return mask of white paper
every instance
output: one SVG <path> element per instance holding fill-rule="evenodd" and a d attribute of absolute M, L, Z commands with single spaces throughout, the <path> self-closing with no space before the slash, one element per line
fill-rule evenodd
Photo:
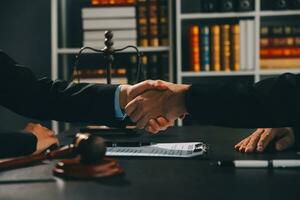
<path fill-rule="evenodd" d="M 200 149 L 195 146 L 196 145 L 202 142 L 189 142 L 187 143 L 159 143 L 154 145 L 138 147 L 108 147 L 107 150 L 106 155 L 109 156 L 133 156 L 140 157 L 138 156 L 153 157 L 192 157 L 200 155 L 202 155 L 206 152 L 202 150 L 194 151 L 196 148 Z"/>

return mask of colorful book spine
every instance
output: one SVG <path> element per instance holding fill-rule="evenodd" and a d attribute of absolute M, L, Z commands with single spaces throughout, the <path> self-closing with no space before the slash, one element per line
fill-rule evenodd
<path fill-rule="evenodd" d="M 260 62 L 261 68 L 266 69 L 276 68 L 274 69 L 282 68 L 280 69 L 287 68 L 296 68 L 300 67 L 298 63 L 300 58 L 300 26 L 293 24 L 286 24 L 284 25 L 280 24 L 276 25 L 273 24 L 269 25 L 264 25 L 261 29 L 261 36 L 260 43 L 261 47 L 260 52 Z M 268 29 L 268 32 L 264 31 Z"/>
<path fill-rule="evenodd" d="M 122 6 L 133 5 L 135 4 L 135 0 L 91 0 L 91 4 L 95 6 Z"/>
<path fill-rule="evenodd" d="M 169 14 L 168 5 L 168 1 L 163 0 L 159 0 L 158 12 L 159 26 L 159 45 L 162 46 L 168 46 L 169 44 Z"/>
<path fill-rule="evenodd" d="M 149 42 L 148 38 L 149 38 L 148 34 L 149 32 L 148 27 L 149 29 L 147 15 L 148 17 L 147 1 L 145 0 L 138 0 L 137 3 L 137 21 L 138 41 L 138 45 L 142 47 L 146 47 L 149 46 Z"/>
<path fill-rule="evenodd" d="M 231 25 L 231 42 L 232 40 L 231 49 L 231 56 L 232 70 L 235 71 L 239 71 L 240 69 L 240 28 L 239 24 L 235 24 Z"/>
<path fill-rule="evenodd" d="M 226 71 L 230 71 L 230 59 L 231 53 L 230 48 L 231 44 L 230 39 L 230 25 L 228 24 L 223 24 L 225 25 L 221 25 L 221 58 L 222 70 Z"/>
<path fill-rule="evenodd" d="M 221 69 L 221 52 L 220 35 L 220 25 L 214 25 L 212 26 L 211 27 L 211 66 L 213 71 L 220 71 Z"/>
<path fill-rule="evenodd" d="M 201 43 L 201 71 L 209 71 L 210 69 L 210 31 L 209 26 L 206 25 L 200 28 L 202 29 L 200 30 L 201 34 L 200 45 Z"/>
<path fill-rule="evenodd" d="M 189 28 L 190 42 L 190 55 L 191 71 L 193 71 L 197 72 L 201 70 L 200 65 L 200 29 L 198 25 L 193 25 Z"/>
<path fill-rule="evenodd" d="M 260 57 L 261 59 L 268 58 L 298 58 L 296 57 L 300 58 L 300 47 L 287 47 L 283 48 L 262 48 L 260 51 Z"/>
<path fill-rule="evenodd" d="M 149 0 L 148 3 L 148 22 L 149 28 L 148 26 L 149 34 L 149 40 L 150 46 L 159 46 L 158 29 L 158 1 L 156 0 Z"/>

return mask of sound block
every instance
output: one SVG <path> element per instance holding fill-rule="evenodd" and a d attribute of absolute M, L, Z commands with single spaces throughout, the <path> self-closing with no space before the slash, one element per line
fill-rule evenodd
<path fill-rule="evenodd" d="M 77 157 L 72 159 L 68 159 L 62 160 L 56 164 L 55 168 L 53 170 L 53 174 L 56 176 L 61 177 L 67 179 L 97 179 L 107 177 L 109 177 L 122 174 L 124 172 L 116 160 L 107 158 L 104 158 L 100 163 L 96 164 L 84 164 L 80 163 L 80 158 L 79 156 Z"/>

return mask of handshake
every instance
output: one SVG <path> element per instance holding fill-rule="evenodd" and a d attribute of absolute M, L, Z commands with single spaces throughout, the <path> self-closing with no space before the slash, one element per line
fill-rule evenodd
<path fill-rule="evenodd" d="M 120 90 L 120 103 L 121 109 L 125 110 L 126 113 L 135 124 L 136 122 L 136 127 L 140 129 L 144 129 L 149 132 L 154 133 L 164 130 L 173 125 L 175 120 L 183 116 L 187 113 L 185 103 L 185 92 L 189 89 L 190 85 L 180 84 L 175 84 L 159 80 L 148 80 L 132 86 L 130 85 L 121 85 Z"/>

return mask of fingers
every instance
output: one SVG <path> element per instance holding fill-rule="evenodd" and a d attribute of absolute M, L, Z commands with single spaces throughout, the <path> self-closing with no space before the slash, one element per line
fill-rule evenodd
<path fill-rule="evenodd" d="M 238 151 L 241 146 L 246 138 L 242 140 L 234 146 L 235 150 Z"/>
<path fill-rule="evenodd" d="M 261 136 L 264 132 L 264 129 L 258 129 L 251 135 L 249 143 L 248 142 L 247 146 L 245 150 L 245 153 L 250 153 L 256 150 L 257 148 L 258 143 L 261 138 Z"/>
<path fill-rule="evenodd" d="M 235 144 L 235 149 L 238 151 L 250 153 L 255 151 L 259 152 L 263 152 L 273 139 L 274 140 L 278 140 L 275 145 L 276 150 L 281 151 L 286 149 L 294 145 L 295 139 L 293 131 L 291 128 L 265 128 L 263 129 L 258 129 L 251 135 L 240 142 L 236 145 Z"/>
<path fill-rule="evenodd" d="M 250 141 L 251 137 L 247 137 L 249 138 L 245 138 L 242 143 L 238 149 L 238 151 L 243 152 L 245 152 L 245 150 L 247 146 Z"/>
<path fill-rule="evenodd" d="M 272 129 L 270 128 L 264 129 L 264 132 L 263 132 L 259 141 L 257 145 L 257 151 L 259 152 L 263 152 L 269 143 L 275 138 L 275 134 L 272 133 Z"/>
<path fill-rule="evenodd" d="M 275 145 L 276 150 L 281 151 L 282 151 L 294 145 L 294 136 L 290 134 L 286 134 L 286 135 L 277 141 Z"/>
<path fill-rule="evenodd" d="M 167 119 L 163 117 L 159 117 L 157 120 L 162 130 L 165 130 L 169 127 L 174 125 L 174 121 L 170 120 Z"/>
<path fill-rule="evenodd" d="M 156 89 L 160 90 L 164 90 L 168 89 L 168 86 L 162 81 L 147 80 L 132 86 L 129 96 L 130 96 L 130 99 L 133 99 L 143 93 L 148 90 Z"/>
<path fill-rule="evenodd" d="M 159 117 L 155 120 L 156 119 L 150 119 L 145 129 L 147 131 L 153 133 L 158 133 L 159 131 L 163 131 L 167 129 L 169 127 L 174 125 L 174 121 L 171 121 L 163 117 Z"/>

